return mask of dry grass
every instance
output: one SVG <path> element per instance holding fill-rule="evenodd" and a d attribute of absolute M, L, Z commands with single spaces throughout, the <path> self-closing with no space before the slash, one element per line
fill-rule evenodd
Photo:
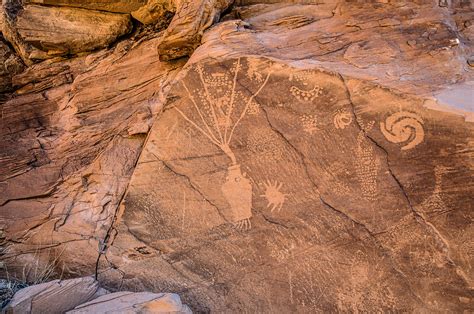
<path fill-rule="evenodd" d="M 10 301 L 16 292 L 29 286 L 47 282 L 53 279 L 62 278 L 64 267 L 60 267 L 59 259 L 64 251 L 64 249 L 58 254 L 51 254 L 52 250 L 50 248 L 46 259 L 49 262 L 45 265 L 40 262 L 39 254 L 40 254 L 39 250 L 36 250 L 33 256 L 33 262 L 29 264 L 25 264 L 22 269 L 20 276 L 11 276 L 6 265 L 0 262 L 0 268 L 4 268 L 6 276 L 6 278 L 0 279 L 0 309 L 3 309 Z M 60 269 L 60 274 L 56 271 Z"/>

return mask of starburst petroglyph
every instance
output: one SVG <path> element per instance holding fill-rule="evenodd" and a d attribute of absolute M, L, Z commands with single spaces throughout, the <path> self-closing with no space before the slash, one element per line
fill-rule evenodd
<path fill-rule="evenodd" d="M 268 82 L 271 72 L 264 76 L 255 74 L 254 70 L 250 71 L 254 82 L 258 83 L 259 87 L 256 92 L 248 96 L 237 89 L 238 76 L 243 66 L 240 58 L 233 63 L 229 72 L 223 73 L 217 72 L 207 73 L 201 64 L 192 68 L 198 76 L 202 87 L 191 92 L 183 80 L 182 84 L 192 104 L 192 114 L 175 107 L 176 111 L 191 125 L 221 150 L 229 157 L 231 164 L 228 168 L 225 181 L 222 185 L 221 190 L 230 207 L 223 215 L 239 229 L 248 229 L 252 227 L 250 223 L 252 202 L 252 186 L 250 181 L 242 171 L 230 146 L 231 141 L 237 127 L 245 116 L 249 114 L 249 110 L 254 102 L 256 97 L 262 90 Z"/>
<path fill-rule="evenodd" d="M 263 197 L 267 200 L 268 204 L 267 203 L 267 208 L 271 208 L 271 213 L 275 210 L 280 211 L 284 203 L 286 198 L 286 194 L 282 193 L 281 190 L 283 184 L 276 181 L 273 182 L 269 180 L 267 180 L 265 184 L 264 182 L 263 184 L 265 188 L 265 193 L 260 196 Z"/>

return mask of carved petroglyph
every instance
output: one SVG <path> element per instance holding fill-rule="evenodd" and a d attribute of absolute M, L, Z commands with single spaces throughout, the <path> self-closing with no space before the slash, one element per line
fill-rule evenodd
<path fill-rule="evenodd" d="M 311 77 L 311 72 L 307 71 L 300 71 L 302 72 L 295 73 L 290 75 L 289 81 L 293 81 L 298 82 L 304 86 L 303 88 L 294 85 L 290 87 L 290 93 L 296 98 L 300 101 L 312 101 L 323 93 L 323 89 L 319 86 L 309 87 L 308 79 Z"/>
<path fill-rule="evenodd" d="M 265 199 L 267 200 L 268 204 L 267 203 L 267 208 L 271 208 L 270 210 L 272 213 L 275 209 L 279 212 L 283 206 L 284 203 L 286 198 L 286 194 L 282 193 L 281 190 L 283 184 L 275 181 L 273 182 L 269 180 L 267 180 L 267 182 L 263 184 L 265 188 L 265 193 L 259 196 L 266 198 Z"/>
<path fill-rule="evenodd" d="M 387 140 L 393 143 L 408 143 L 404 146 L 400 150 L 408 150 L 413 148 L 424 141 L 424 137 L 423 120 L 416 114 L 404 111 L 395 113 L 388 117 L 385 122 L 380 122 L 380 127 L 381 131 Z"/>
<path fill-rule="evenodd" d="M 373 127 L 375 123 L 373 120 L 372 122 L 365 124 L 361 122 L 362 129 L 365 131 L 360 131 L 357 137 L 357 145 L 355 153 L 356 157 L 355 166 L 357 177 L 361 186 L 363 197 L 367 200 L 371 201 L 375 200 L 378 192 L 377 181 L 378 172 L 380 168 L 380 162 L 376 157 L 374 148 L 367 140 L 364 133 L 370 131 Z"/>
<path fill-rule="evenodd" d="M 234 226 L 239 229 L 250 229 L 251 227 L 250 219 L 252 215 L 251 209 L 252 205 L 252 186 L 250 180 L 241 172 L 240 165 L 236 164 L 229 167 L 225 183 L 222 186 L 222 191 L 230 206 L 230 220 L 234 222 Z"/>
<path fill-rule="evenodd" d="M 333 118 L 334 126 L 338 129 L 344 129 L 349 125 L 351 124 L 353 120 L 352 115 L 347 109 L 340 109 L 335 112 L 334 119 Z"/>
<path fill-rule="evenodd" d="M 247 149 L 254 155 L 256 159 L 260 160 L 261 159 L 266 162 L 276 162 L 281 161 L 284 155 L 284 149 L 279 143 L 278 139 L 272 131 L 266 128 L 255 128 L 248 135 L 246 142 Z"/>
<path fill-rule="evenodd" d="M 249 106 L 247 112 L 248 115 L 256 115 L 260 113 L 260 108 L 259 104 L 255 101 L 252 101 Z"/>
<path fill-rule="evenodd" d="M 350 193 L 350 189 L 345 180 L 341 179 L 341 176 L 348 175 L 349 171 L 344 166 L 341 162 L 335 162 L 330 165 L 328 169 L 327 168 L 328 174 L 324 176 L 327 177 L 328 185 L 331 190 L 331 192 L 341 196 L 346 195 Z"/>
<path fill-rule="evenodd" d="M 434 171 L 435 179 L 435 186 L 432 194 L 428 198 L 424 200 L 421 206 L 424 211 L 428 211 L 434 213 L 440 213 L 448 211 L 448 208 L 442 197 L 442 177 L 444 173 L 448 170 L 444 167 L 436 164 Z"/>
<path fill-rule="evenodd" d="M 317 123 L 317 117 L 314 115 L 304 115 L 300 117 L 300 119 L 304 132 L 305 132 L 312 135 L 313 134 L 318 130 Z"/>
<path fill-rule="evenodd" d="M 299 88 L 295 86 L 291 86 L 290 90 L 291 94 L 299 100 L 302 101 L 312 101 L 320 95 L 322 94 L 322 90 L 323 89 L 318 86 L 313 87 L 311 90 L 304 90 Z"/>
<path fill-rule="evenodd" d="M 248 113 L 256 97 L 266 85 L 270 76 L 270 71 L 262 81 L 259 76 L 253 73 L 251 79 L 260 82 L 258 90 L 248 97 L 236 89 L 239 74 L 242 68 L 240 57 L 232 66 L 228 73 L 213 72 L 209 73 L 199 64 L 192 69 L 199 77 L 202 88 L 194 90 L 192 94 L 183 80 L 182 84 L 192 104 L 193 115 L 186 114 L 178 108 L 174 108 L 189 124 L 225 153 L 229 158 L 232 164 L 228 167 L 226 178 L 221 188 L 222 193 L 229 205 L 229 209 L 223 210 L 222 214 L 239 229 L 250 229 L 250 223 L 252 203 L 252 186 L 250 181 L 241 170 L 230 144 L 236 128 Z"/>

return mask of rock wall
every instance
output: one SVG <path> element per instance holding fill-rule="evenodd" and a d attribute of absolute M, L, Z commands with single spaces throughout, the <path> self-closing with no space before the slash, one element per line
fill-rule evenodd
<path fill-rule="evenodd" d="M 105 49 L 59 59 L 44 41 L 27 43 L 49 57 L 38 63 L 11 41 L 29 67 L 22 73 L 13 67 L 4 77 L 15 92 L 2 96 L 0 134 L 0 220 L 4 267 L 10 274 L 20 274 L 37 264 L 52 265 L 68 276 L 96 274 L 103 285 L 113 290 L 177 292 L 193 310 L 206 312 L 419 311 L 473 311 L 472 226 L 473 178 L 473 130 L 472 5 L 460 1 L 441 6 L 438 1 L 312 4 L 296 3 L 237 2 L 210 28 L 231 2 L 205 1 L 181 4 L 150 1 L 140 8 L 159 20 L 167 12 L 177 12 L 167 30 L 156 33 L 135 29 L 132 34 Z M 53 10 L 83 11 L 71 1 L 55 1 Z M 52 10 L 29 3 L 18 12 L 8 7 L 17 17 L 31 10 Z M 132 9 L 119 6 L 127 13 L 90 12 L 129 19 Z M 6 43 L 5 56 L 14 56 Z M 192 57 L 169 61 L 192 53 Z"/>

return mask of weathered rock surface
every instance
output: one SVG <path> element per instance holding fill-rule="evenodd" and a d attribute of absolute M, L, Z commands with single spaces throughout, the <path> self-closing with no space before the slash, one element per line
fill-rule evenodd
<path fill-rule="evenodd" d="M 90 277 L 72 279 L 63 281 L 57 280 L 27 287 L 17 292 L 6 308 L 4 309 L 6 313 L 63 313 L 69 310 L 73 309 L 77 306 L 97 297 L 97 293 L 101 293 L 98 283 L 94 278 Z"/>
<path fill-rule="evenodd" d="M 66 261 L 64 266 L 67 273 L 89 274 L 94 272 L 95 262 L 104 245 L 117 209 L 125 191 L 154 115 L 160 111 L 162 106 L 162 92 L 181 64 L 164 64 L 159 62 L 155 47 L 159 38 L 154 38 L 133 47 L 131 41 L 122 42 L 111 51 L 97 53 L 70 61 L 40 63 L 31 67 L 23 75 L 15 77 L 14 81 L 21 95 L 1 104 L 2 120 L 0 127 L 0 183 L 0 226 L 8 243 L 17 243 L 3 251 L 3 258 L 9 261 L 8 271 L 22 273 L 24 264 L 31 264 L 31 258 L 40 260 L 40 265 L 48 265 L 50 261 L 59 255 Z M 31 249 L 35 253 L 31 256 L 18 254 Z"/>
<path fill-rule="evenodd" d="M 21 60 L 2 38 L 0 36 L 0 94 L 12 90 L 12 77 L 15 75 L 20 73 L 24 68 L 24 66 Z"/>
<path fill-rule="evenodd" d="M 263 4 L 234 8 L 220 23 L 200 34 L 205 29 L 188 25 L 210 25 L 209 10 L 199 11 L 195 2 L 184 30 L 201 30 L 180 45 L 170 45 L 171 57 L 189 53 L 202 42 L 186 64 L 161 62 L 155 50 L 181 28 L 171 26 L 165 34 L 122 42 L 112 49 L 69 60 L 48 60 L 11 79 L 17 95 L 1 105 L 0 147 L 0 223 L 6 247 L 3 258 L 10 272 L 18 272 L 34 258 L 46 264 L 51 256 L 56 256 L 67 274 L 98 273 L 101 282 L 112 290 L 175 292 L 195 311 L 237 312 L 400 311 L 473 312 L 472 222 L 474 157 L 473 70 L 469 63 L 473 49 L 469 23 L 473 8 L 458 1 L 441 8 L 437 0 L 405 3 Z"/>
<path fill-rule="evenodd" d="M 155 23 L 161 19 L 168 13 L 175 12 L 176 10 L 176 1 L 162 0 L 148 0 L 146 4 L 131 13 L 134 18 L 144 24 L 151 24 Z"/>
<path fill-rule="evenodd" d="M 233 2 L 233 0 L 201 0 L 197 1 L 189 0 L 182 0 L 176 5 L 177 11 L 174 17 L 164 35 L 163 40 L 158 47 L 158 51 L 161 60 L 167 61 L 190 55 L 200 45 L 203 32 L 215 23 L 219 18 L 221 13 L 229 7 Z"/>
<path fill-rule="evenodd" d="M 19 4 L 6 6 L 2 33 L 14 46 L 26 63 L 51 58 L 55 56 L 74 54 L 106 47 L 115 41 L 118 37 L 128 33 L 131 29 L 131 23 L 129 15 L 95 11 L 75 8 L 65 8 L 30 5 L 23 7 Z"/>

